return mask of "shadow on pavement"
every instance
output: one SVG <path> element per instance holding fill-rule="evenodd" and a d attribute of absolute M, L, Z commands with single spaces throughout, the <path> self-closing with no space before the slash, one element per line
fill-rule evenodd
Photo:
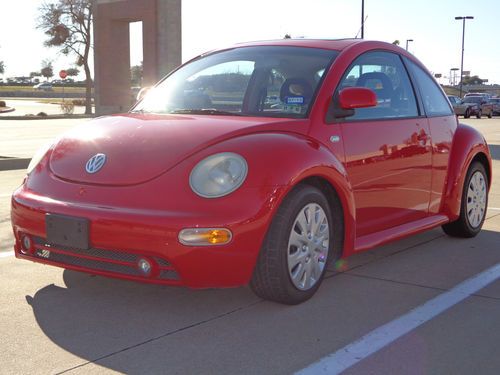
<path fill-rule="evenodd" d="M 225 366 L 229 369 L 250 373 L 258 368 L 286 371 L 308 364 L 290 358 L 291 353 L 303 345 L 302 340 L 309 342 L 308 361 L 314 360 L 364 333 L 395 315 L 406 312 L 433 296 L 482 271 L 500 260 L 497 244 L 500 237 L 498 232 L 485 230 L 475 239 L 451 239 L 434 230 L 364 253 L 348 258 L 347 272 L 325 282 L 315 297 L 307 303 L 293 307 L 270 303 L 263 303 L 247 288 L 211 290 L 195 290 L 137 283 L 94 276 L 67 270 L 63 273 L 64 287 L 49 284 L 26 298 L 43 333 L 61 348 L 81 358 L 83 363 L 96 362 L 100 366 L 122 372 L 158 372 L 176 364 L 178 369 L 203 368 L 210 374 L 216 366 Z M 261 356 L 249 357 L 245 353 L 249 350 Z M 171 341 L 159 340 L 175 334 Z"/>
<path fill-rule="evenodd" d="M 496 160 L 500 160 L 500 145 L 494 145 L 490 144 L 488 145 L 489 147 L 492 159 Z"/>

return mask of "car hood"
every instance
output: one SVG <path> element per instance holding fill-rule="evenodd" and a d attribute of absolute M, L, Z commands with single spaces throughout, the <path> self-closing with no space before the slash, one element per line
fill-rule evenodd
<path fill-rule="evenodd" d="M 79 126 L 62 137 L 55 145 L 50 156 L 50 169 L 57 177 L 70 181 L 89 184 L 108 185 L 132 185 L 142 183 L 152 179 L 167 171 L 186 158 L 203 149 L 224 140 L 248 133 L 266 131 L 292 131 L 301 132 L 306 125 L 304 120 L 290 120 L 267 118 L 223 116 L 152 115 L 129 114 L 99 118 Z M 96 154 L 106 154 L 106 159 L 101 169 L 94 173 L 87 173 L 86 163 Z"/>

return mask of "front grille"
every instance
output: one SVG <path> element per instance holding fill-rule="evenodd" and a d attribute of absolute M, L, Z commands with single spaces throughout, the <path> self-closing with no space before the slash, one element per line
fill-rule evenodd
<path fill-rule="evenodd" d="M 110 260 L 125 262 L 136 263 L 140 257 L 136 255 L 122 251 L 107 250 L 92 248 L 85 250 L 57 245 L 58 246 L 51 245 L 46 243 L 45 239 L 38 237 L 34 237 L 35 245 L 40 245 L 49 248 L 53 247 L 60 250 L 80 256 L 88 256 Z"/>
<path fill-rule="evenodd" d="M 116 274 L 139 277 L 150 280 L 152 280 L 144 276 L 137 270 L 137 262 L 140 257 L 139 255 L 123 251 L 92 248 L 85 250 L 64 246 L 46 244 L 45 239 L 38 237 L 34 237 L 35 251 L 31 256 L 42 260 L 48 260 L 63 265 L 67 265 L 85 268 L 91 270 L 96 270 Z M 152 257 L 161 270 L 156 279 L 177 281 L 180 279 L 178 274 L 167 260 L 159 257 Z"/>
<path fill-rule="evenodd" d="M 70 256 L 66 254 L 58 253 L 51 251 L 49 256 L 46 258 L 40 253 L 44 250 L 40 250 L 35 253 L 37 257 L 50 260 L 54 262 L 81 267 L 122 274 L 136 276 L 142 276 L 135 267 L 128 266 L 119 264 L 95 260 L 91 259 L 81 258 Z"/>

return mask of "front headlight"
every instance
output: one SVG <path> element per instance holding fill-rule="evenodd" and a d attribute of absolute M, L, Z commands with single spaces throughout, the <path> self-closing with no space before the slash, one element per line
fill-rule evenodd
<path fill-rule="evenodd" d="M 47 152 L 52 146 L 54 142 L 50 142 L 39 148 L 37 152 L 35 153 L 30 162 L 27 169 L 27 174 L 31 173 L 43 158 Z"/>
<path fill-rule="evenodd" d="M 231 193 L 241 186 L 247 176 L 248 168 L 246 160 L 241 156 L 237 154 L 229 152 L 225 152 L 212 155 L 199 162 L 191 172 L 189 181 L 192 189 L 197 195 L 207 198 L 216 198 L 224 196 Z"/>

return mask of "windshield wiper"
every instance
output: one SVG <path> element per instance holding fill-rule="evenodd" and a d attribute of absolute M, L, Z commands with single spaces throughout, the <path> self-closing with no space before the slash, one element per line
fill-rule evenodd
<path fill-rule="evenodd" d="M 170 111 L 168 112 L 171 114 L 194 114 L 215 115 L 237 116 L 243 116 L 239 113 L 231 112 L 227 111 L 223 111 L 215 109 L 206 108 L 199 108 L 197 109 L 178 109 Z"/>
<path fill-rule="evenodd" d="M 130 110 L 129 113 L 139 113 L 141 114 L 148 113 L 150 112 L 143 110 L 145 109 L 138 109 L 136 110 Z"/>

